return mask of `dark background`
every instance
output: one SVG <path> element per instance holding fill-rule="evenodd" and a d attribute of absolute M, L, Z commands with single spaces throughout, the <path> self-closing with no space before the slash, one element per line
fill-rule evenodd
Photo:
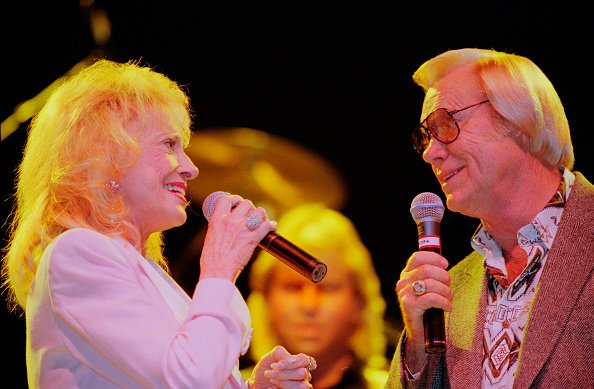
<path fill-rule="evenodd" d="M 431 172 L 411 147 L 409 134 L 419 119 L 423 93 L 410 76 L 423 61 L 445 50 L 466 47 L 492 48 L 524 55 L 536 62 L 551 79 L 564 103 L 572 130 L 577 168 L 592 180 L 592 105 L 591 52 L 593 19 L 591 13 L 565 2 L 556 8 L 544 8 L 542 3 L 503 1 L 467 4 L 456 2 L 405 4 L 401 2 L 296 2 L 244 3 L 170 0 L 166 1 L 97 1 L 84 7 L 75 1 L 12 4 L 3 2 L 2 45 L 2 120 L 8 117 L 19 103 L 31 99 L 80 61 L 98 50 L 108 58 L 122 61 L 138 59 L 186 86 L 196 113 L 195 130 L 217 127 L 246 127 L 261 130 L 302 145 L 334 165 L 344 181 L 347 195 L 340 209 L 355 222 L 365 243 L 372 252 L 388 305 L 386 321 L 394 332 L 400 327 L 400 316 L 393 289 L 408 255 L 416 248 L 416 228 L 408 210 L 413 197 L 422 191 L 432 191 L 444 198 Z M 199 237 L 205 223 L 199 209 L 202 199 L 196 199 L 186 226 L 166 233 L 167 251 L 175 278 L 191 292 L 198 271 Z M 8 312 L 3 304 L 1 321 L 4 337 L 3 380 L 13 387 L 26 387 L 24 319 Z M 470 250 L 469 239 L 478 222 L 446 211 L 441 228 L 444 255 L 454 263 Z M 27 121 L 2 142 L 3 174 L 2 220 L 7 219 L 12 202 L 14 174 L 26 133 Z M 108 42 L 98 43 L 91 34 L 89 15 L 104 11 L 111 23 L 111 36 Z M 248 293 L 243 275 L 237 283 L 244 293 Z"/>

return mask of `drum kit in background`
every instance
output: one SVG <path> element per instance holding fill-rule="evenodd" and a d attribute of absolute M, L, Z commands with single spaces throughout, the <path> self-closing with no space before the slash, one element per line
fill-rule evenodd
<path fill-rule="evenodd" d="M 347 192 L 346 186 L 340 174 L 332 164 L 308 148 L 288 139 L 260 130 L 236 127 L 196 129 L 186 152 L 200 170 L 199 177 L 188 182 L 187 195 L 195 203 L 204 199 L 212 192 L 221 191 L 238 194 L 265 209 L 271 219 L 277 219 L 284 212 L 293 207 L 306 202 L 314 202 L 321 203 L 331 208 L 339 209 L 345 204 Z"/>
<path fill-rule="evenodd" d="M 320 203 L 330 208 L 340 210 L 347 201 L 347 190 L 346 185 L 339 171 L 328 161 L 310 149 L 293 141 L 265 131 L 240 127 L 197 128 L 193 134 L 186 152 L 199 170 L 198 177 L 188 182 L 186 195 L 191 205 L 188 214 L 190 218 L 199 219 L 195 224 L 190 220 L 180 229 L 174 229 L 167 232 L 169 238 L 178 243 L 173 245 L 171 269 L 173 276 L 189 294 L 193 293 L 199 266 L 197 259 L 201 252 L 207 228 L 207 223 L 201 212 L 203 202 L 211 193 L 221 191 L 237 194 L 252 201 L 255 205 L 265 209 L 270 219 L 278 220 L 283 213 L 303 203 Z M 237 281 L 240 287 L 246 287 L 244 278 Z"/>

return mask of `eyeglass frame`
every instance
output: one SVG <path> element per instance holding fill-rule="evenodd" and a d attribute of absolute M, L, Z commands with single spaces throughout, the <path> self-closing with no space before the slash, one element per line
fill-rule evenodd
<path fill-rule="evenodd" d="M 487 99 L 482 101 L 468 106 L 463 108 L 448 111 L 446 108 L 439 108 L 433 111 L 424 118 L 415 129 L 412 134 L 413 146 L 416 151 L 422 156 L 424 152 L 427 148 L 429 144 L 429 141 L 423 149 L 416 146 L 419 144 L 416 139 L 420 138 L 416 135 L 419 133 L 425 138 L 429 140 L 433 137 L 441 143 L 444 144 L 449 144 L 455 141 L 459 137 L 460 131 L 460 127 L 457 121 L 453 115 L 473 107 L 489 102 L 489 100 Z M 426 127 L 424 124 L 434 113 L 442 110 L 446 112 L 456 126 L 457 132 L 455 136 L 450 140 L 446 141 L 442 141 L 437 135 L 437 133 L 430 128 Z"/>

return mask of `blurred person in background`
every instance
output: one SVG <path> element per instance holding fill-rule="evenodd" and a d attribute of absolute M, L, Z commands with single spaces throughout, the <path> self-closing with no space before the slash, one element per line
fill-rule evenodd
<path fill-rule="evenodd" d="M 380 292 L 380 284 L 370 253 L 363 243 L 353 223 L 344 214 L 319 204 L 313 203 L 298 206 L 281 215 L 278 232 L 292 242 L 327 265 L 328 269 L 326 276 L 319 283 L 314 283 L 264 251 L 259 253 L 249 272 L 249 283 L 250 291 L 247 300 L 253 321 L 253 339 L 249 355 L 256 361 L 273 345 L 279 342 L 285 346 L 289 352 L 300 350 L 316 359 L 318 367 L 312 373 L 312 385 L 317 389 L 340 388 L 382 388 L 387 380 L 386 339 L 384 321 L 386 304 Z M 244 374 L 249 374 L 250 368 L 242 370 Z"/>

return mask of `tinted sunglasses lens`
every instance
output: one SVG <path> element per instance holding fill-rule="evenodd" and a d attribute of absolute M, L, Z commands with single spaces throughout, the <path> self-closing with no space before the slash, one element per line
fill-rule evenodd
<path fill-rule="evenodd" d="M 429 143 L 429 138 L 426 131 L 423 127 L 419 126 L 413 131 L 412 138 L 414 148 L 416 149 L 418 153 L 422 155 L 422 154 L 427 147 Z"/>
<path fill-rule="evenodd" d="M 451 115 L 446 111 L 448 110 L 442 108 L 437 110 L 430 114 L 426 121 L 427 125 L 433 136 L 441 142 L 446 143 L 450 143 L 455 140 L 459 132 L 457 124 Z"/>

